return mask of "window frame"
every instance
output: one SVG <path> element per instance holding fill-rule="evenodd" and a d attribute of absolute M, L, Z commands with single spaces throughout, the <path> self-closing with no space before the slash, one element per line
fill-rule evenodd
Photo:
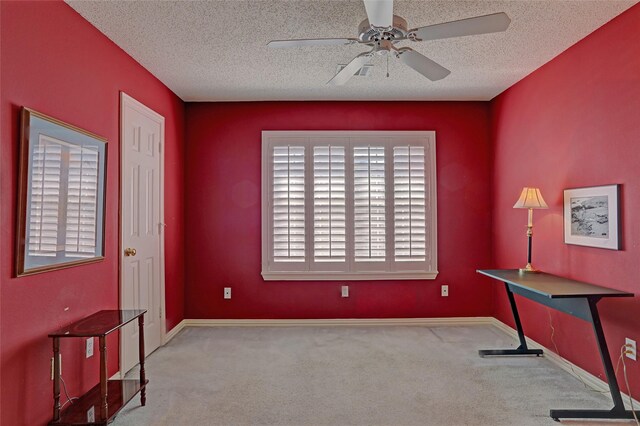
<path fill-rule="evenodd" d="M 437 275 L 437 196 L 435 131 L 262 131 L 261 183 L 262 261 L 261 273 L 264 280 L 328 281 L 343 280 L 434 280 Z M 346 261 L 341 264 L 330 262 L 316 262 L 313 258 L 313 147 L 320 145 L 344 145 L 346 153 Z M 304 181 L 305 195 L 305 262 L 273 262 L 273 215 L 272 208 L 273 164 L 272 155 L 274 146 L 293 145 L 305 147 L 305 177 Z M 424 262 L 395 261 L 394 208 L 393 147 L 400 145 L 423 146 L 425 150 L 426 257 Z M 354 146 L 384 145 L 385 149 L 385 221 L 386 225 L 385 262 L 355 262 L 354 227 Z"/>

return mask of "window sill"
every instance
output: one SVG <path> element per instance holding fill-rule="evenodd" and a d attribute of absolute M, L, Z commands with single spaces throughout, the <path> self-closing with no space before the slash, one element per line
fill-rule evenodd
<path fill-rule="evenodd" d="M 294 271 L 295 272 L 262 272 L 262 276 L 265 281 L 336 281 L 340 280 L 355 281 L 365 280 L 370 281 L 397 280 L 433 280 L 438 276 L 438 271 L 424 272 L 377 272 L 365 273 L 325 272 L 312 272 L 314 273 Z"/>

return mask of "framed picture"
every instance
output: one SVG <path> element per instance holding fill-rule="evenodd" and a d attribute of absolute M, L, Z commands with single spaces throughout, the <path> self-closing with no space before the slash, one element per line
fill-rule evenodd
<path fill-rule="evenodd" d="M 601 186 L 571 189 L 564 190 L 564 243 L 616 250 L 620 249 L 619 197 L 620 191 L 620 185 Z"/>
<path fill-rule="evenodd" d="M 21 118 L 18 218 L 16 241 L 16 275 L 21 276 L 98 261 L 104 259 L 104 209 L 105 199 L 106 139 L 27 108 L 23 108 Z"/>

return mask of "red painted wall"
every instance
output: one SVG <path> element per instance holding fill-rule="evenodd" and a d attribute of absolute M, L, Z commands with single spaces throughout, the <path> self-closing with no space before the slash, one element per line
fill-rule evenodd
<path fill-rule="evenodd" d="M 640 223 L 637 219 L 640 208 L 640 14 L 640 6 L 634 6 L 496 98 L 492 104 L 492 124 L 495 155 L 493 204 L 494 254 L 497 267 L 509 268 L 522 267 L 526 262 L 526 211 L 512 208 L 523 186 L 539 186 L 550 208 L 534 212 L 533 265 L 547 272 L 640 294 Z M 617 251 L 569 245 L 563 243 L 563 189 L 614 183 L 622 184 L 622 220 L 623 250 Z M 551 310 L 556 342 L 562 356 L 602 378 L 603 374 L 592 331 L 586 322 Z M 599 303 L 612 358 L 617 359 L 625 337 L 631 337 L 640 342 L 640 297 L 605 301 Z M 526 334 L 548 347 L 552 347 L 549 315 L 546 308 L 518 298 Z M 512 325 L 511 315 L 501 286 L 496 286 L 496 317 Z M 637 362 L 629 362 L 629 378 L 636 397 L 640 396 L 640 367 Z"/>
<path fill-rule="evenodd" d="M 491 265 L 490 247 L 490 161 L 488 103 L 476 102 L 447 103 L 377 102 L 265 102 L 261 103 L 187 103 L 186 194 L 186 246 L 190 248 L 187 257 L 186 318 L 294 318 L 437 317 L 487 315 L 490 311 L 490 286 L 482 285 L 474 272 L 476 268 Z M 264 282 L 261 276 L 261 188 L 261 130 L 435 130 L 438 174 L 438 235 L 439 277 L 434 281 L 404 281 L 350 282 L 350 298 L 340 298 L 340 286 L 345 282 Z M 449 298 L 440 298 L 440 286 L 443 282 L 451 285 Z M 231 286 L 233 299 L 223 300 L 223 286 Z"/>
<path fill-rule="evenodd" d="M 167 330 L 184 318 L 183 287 L 184 270 L 182 229 L 183 225 L 182 195 L 183 179 L 184 104 L 178 97 L 63 2 L 4 2 L 0 4 L 1 21 L 0 176 L 1 181 L 0 210 L 0 326 L 1 425 L 43 425 L 50 419 L 53 400 L 49 369 L 52 345 L 46 335 L 53 330 L 100 309 L 118 308 L 119 91 L 123 90 L 166 117 L 166 258 Z M 20 278 L 13 278 L 19 124 L 19 108 L 27 106 L 108 138 L 107 196 L 106 205 L 106 259 L 98 263 Z M 98 378 L 98 356 L 85 362 L 81 340 L 62 341 L 63 364 L 62 369 L 71 396 L 79 395 L 95 384 Z M 109 374 L 116 373 L 118 361 L 118 345 L 114 337 L 109 353 Z"/>

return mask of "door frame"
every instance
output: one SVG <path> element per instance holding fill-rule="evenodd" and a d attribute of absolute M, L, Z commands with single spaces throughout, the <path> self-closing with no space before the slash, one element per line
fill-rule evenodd
<path fill-rule="evenodd" d="M 119 245 L 118 259 L 119 279 L 119 307 L 123 306 L 123 292 L 124 278 L 123 274 L 124 240 L 124 230 L 122 218 L 124 186 L 123 171 L 124 155 L 123 142 L 125 138 L 124 131 L 124 120 L 125 106 L 130 107 L 160 124 L 159 156 L 160 160 L 159 181 L 159 221 L 162 226 L 159 233 L 160 241 L 159 253 L 160 281 L 160 316 L 161 328 L 160 345 L 163 346 L 166 342 L 166 314 L 165 291 L 165 232 L 166 226 L 164 218 L 164 185 L 165 121 L 164 117 L 140 102 L 123 91 L 120 91 L 120 121 L 119 126 L 120 142 L 119 147 L 120 151 L 119 160 Z M 119 372 L 122 376 L 126 373 L 121 370 L 124 344 L 121 333 L 119 356 Z"/>

